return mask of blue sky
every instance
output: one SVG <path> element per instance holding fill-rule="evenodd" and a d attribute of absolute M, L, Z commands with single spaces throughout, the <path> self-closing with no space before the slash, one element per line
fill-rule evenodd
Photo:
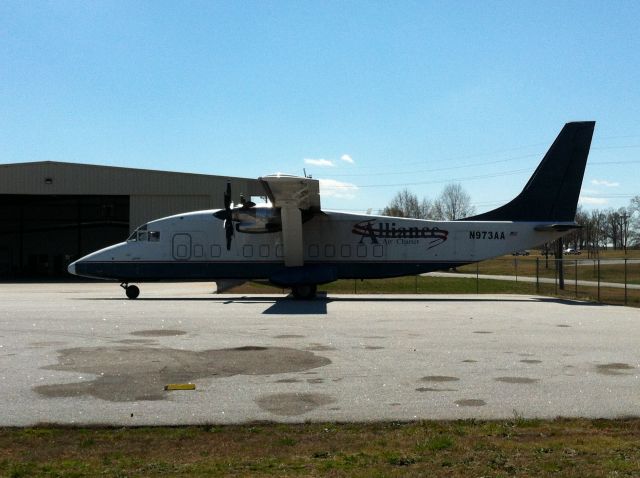
<path fill-rule="evenodd" d="M 435 198 L 447 182 L 461 182 L 480 212 L 501 204 L 518 193 L 565 122 L 573 120 L 597 120 L 596 130 L 581 199 L 586 208 L 624 207 L 640 187 L 640 2 L 539 1 L 429 2 L 236 1 L 230 2 L 2 1 L 0 7 L 0 163 L 52 160 L 225 175 L 256 177 L 278 171 L 296 174 L 308 173 L 323 180 L 323 207 L 359 211 L 383 208 L 404 185 L 421 197 Z"/>

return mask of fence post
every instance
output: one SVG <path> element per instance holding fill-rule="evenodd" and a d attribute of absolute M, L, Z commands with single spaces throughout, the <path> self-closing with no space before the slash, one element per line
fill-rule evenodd
<path fill-rule="evenodd" d="M 479 264 L 480 263 L 476 262 L 476 293 L 479 294 Z"/>
<path fill-rule="evenodd" d="M 536 293 L 538 294 L 540 293 L 539 286 L 539 257 L 536 257 Z"/>
<path fill-rule="evenodd" d="M 515 281 L 517 284 L 518 280 L 518 256 L 516 256 L 515 259 Z"/>
<path fill-rule="evenodd" d="M 416 273 L 415 278 L 415 292 L 417 295 L 418 291 L 418 276 Z"/>
<path fill-rule="evenodd" d="M 624 263 L 624 282 L 625 286 L 624 291 L 624 304 L 626 307 L 627 303 L 627 259 L 625 256 Z M 626 249 L 625 252 L 626 254 Z"/>
<path fill-rule="evenodd" d="M 597 299 L 599 303 L 600 301 L 600 260 L 598 257 L 597 262 L 597 285 L 598 283 L 597 292 Z"/>
<path fill-rule="evenodd" d="M 577 258 L 574 262 L 574 266 L 575 282 L 575 297 L 577 300 L 578 296 L 578 262 Z"/>
<path fill-rule="evenodd" d="M 555 272 L 554 276 L 555 288 L 555 295 L 558 295 L 558 260 L 556 257 L 555 262 Z"/>
<path fill-rule="evenodd" d="M 357 294 L 357 279 L 354 279 L 354 294 Z"/>

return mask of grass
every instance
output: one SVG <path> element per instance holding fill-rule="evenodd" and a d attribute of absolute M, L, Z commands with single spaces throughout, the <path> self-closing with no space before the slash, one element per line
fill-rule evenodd
<path fill-rule="evenodd" d="M 341 280 L 328 284 L 319 287 L 319 291 L 331 294 L 494 294 L 519 294 L 553 296 L 562 298 L 592 301 L 599 301 L 603 303 L 620 305 L 625 303 L 625 294 L 624 289 L 601 287 L 599 295 L 597 287 L 578 286 L 577 294 L 571 275 L 566 274 L 565 291 L 560 290 L 553 284 L 540 284 L 537 289 L 535 283 L 493 280 L 485 279 L 446 277 L 414 276 L 386 279 L 358 280 Z M 248 283 L 232 289 L 226 292 L 241 294 L 278 294 L 287 293 L 287 290 L 263 284 Z M 626 304 L 630 306 L 640 307 L 640 290 L 628 289 Z"/>
<path fill-rule="evenodd" d="M 480 262 L 477 266 L 473 264 L 461 267 L 457 270 L 463 273 L 476 273 L 493 275 L 526 276 L 535 277 L 537 272 L 540 277 L 555 278 L 556 273 L 553 257 L 550 256 L 548 264 L 544 256 L 533 256 L 520 257 L 505 256 Z M 597 281 L 599 274 L 601 282 L 611 282 L 624 283 L 625 273 L 625 264 L 607 264 L 607 260 L 624 260 L 623 256 L 615 257 L 608 254 L 600 256 L 600 269 L 597 268 L 597 261 L 592 263 L 593 259 L 587 259 L 586 255 L 564 257 L 564 270 L 566 279 L 574 279 L 577 271 L 578 280 Z M 640 264 L 627 264 L 627 283 L 634 284 L 640 284 Z M 589 261 L 590 265 L 579 265 L 575 267 L 575 260 L 582 261 Z M 627 255 L 627 259 L 636 258 L 637 254 Z M 536 267 L 536 258 L 539 262 Z"/>
<path fill-rule="evenodd" d="M 79 477 L 102 476 L 337 476 L 446 476 L 455 477 L 478 476 L 638 476 L 640 472 L 640 419 L 608 420 L 558 419 L 549 421 L 524 419 L 516 414 L 513 420 L 388 423 L 345 424 L 323 423 L 289 425 L 264 423 L 239 426 L 213 426 L 166 428 L 54 428 L 0 429 L 0 477 L 40 476 L 70 476 Z"/>

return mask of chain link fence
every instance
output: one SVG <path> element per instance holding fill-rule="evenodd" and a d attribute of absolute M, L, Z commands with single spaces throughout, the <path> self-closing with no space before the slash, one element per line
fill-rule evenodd
<path fill-rule="evenodd" d="M 336 291 L 357 293 L 479 293 L 512 293 L 538 295 L 592 301 L 602 303 L 640 307 L 640 259 L 634 258 L 602 259 L 588 259 L 577 256 L 557 260 L 552 257 L 513 256 L 512 258 L 499 258 L 462 266 L 450 270 L 394 279 L 341 281 Z"/>

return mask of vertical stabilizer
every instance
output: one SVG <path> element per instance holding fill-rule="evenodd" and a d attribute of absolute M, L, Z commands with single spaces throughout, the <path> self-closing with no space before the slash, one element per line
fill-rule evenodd
<path fill-rule="evenodd" d="M 520 194 L 510 202 L 498 208 L 463 220 L 511 221 L 537 221 L 570 222 L 574 220 L 585 168 L 595 125 L 595 121 L 567 122 Z"/>

